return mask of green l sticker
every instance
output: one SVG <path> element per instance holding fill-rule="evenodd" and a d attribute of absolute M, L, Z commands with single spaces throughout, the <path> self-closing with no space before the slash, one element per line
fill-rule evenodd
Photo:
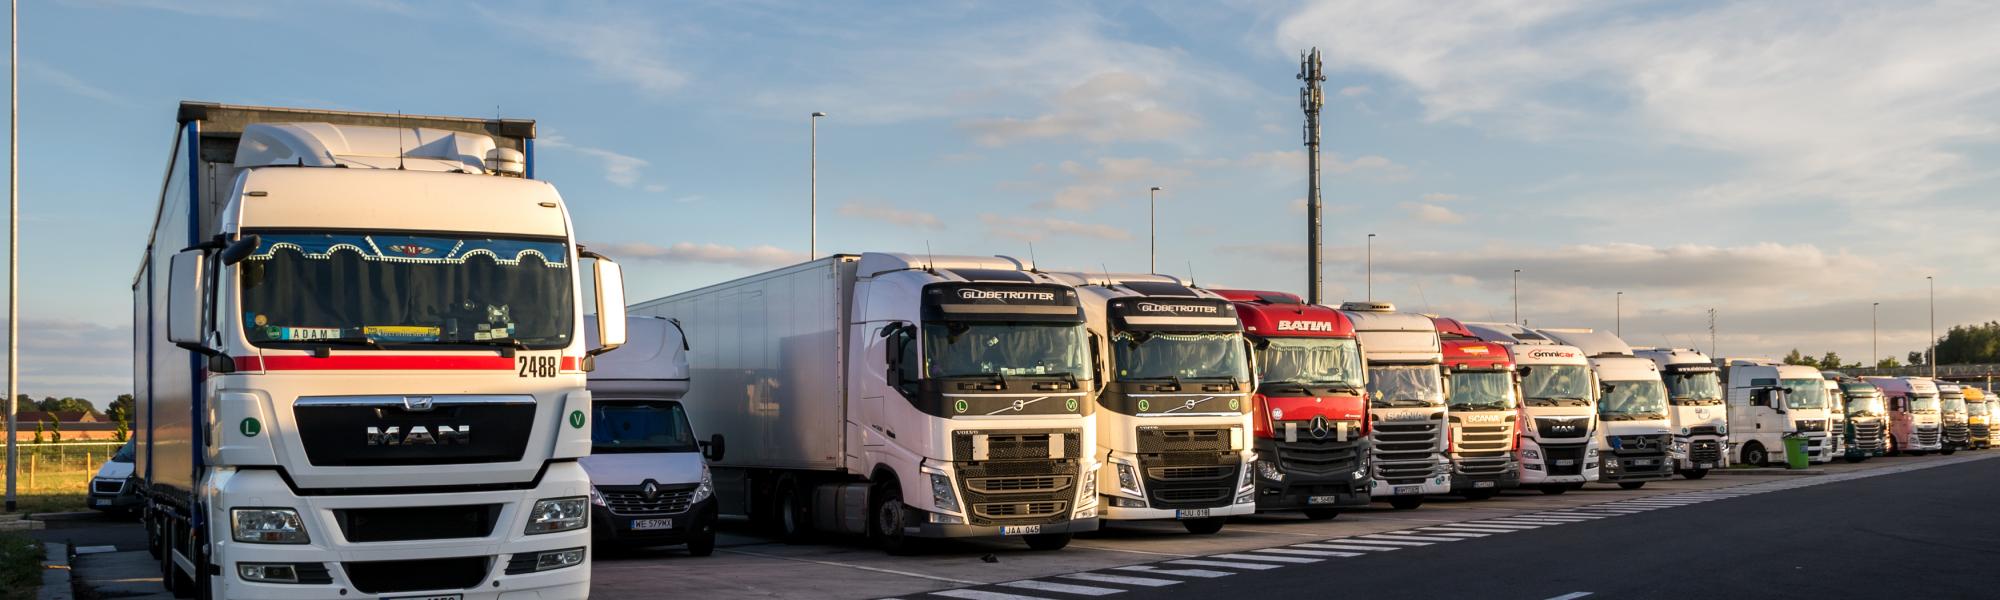
<path fill-rule="evenodd" d="M 577 411 L 572 411 L 569 416 L 568 419 L 573 428 L 581 429 L 584 425 L 586 420 L 584 413 L 579 410 Z"/>
<path fill-rule="evenodd" d="M 969 403 L 963 399 L 959 399 L 954 402 L 954 408 L 957 413 L 965 413 L 969 408 Z"/>
<path fill-rule="evenodd" d="M 254 418 L 244 418 L 239 424 L 239 430 L 241 434 L 247 437 L 255 437 L 261 433 L 261 422 Z"/>

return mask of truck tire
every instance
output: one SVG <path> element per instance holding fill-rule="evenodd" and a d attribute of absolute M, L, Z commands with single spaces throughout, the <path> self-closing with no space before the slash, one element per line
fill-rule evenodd
<path fill-rule="evenodd" d="M 1412 510 L 1420 507 L 1423 503 L 1423 496 L 1397 496 L 1392 498 L 1388 501 L 1392 507 L 1398 510 Z"/>
<path fill-rule="evenodd" d="M 1760 443 L 1753 441 L 1747 443 L 1740 456 L 1744 464 L 1760 467 L 1769 467 L 1769 454 Z"/>
<path fill-rule="evenodd" d="M 779 536 L 785 543 L 792 544 L 806 543 L 811 536 L 811 516 L 806 507 L 807 503 L 799 485 L 789 477 L 782 480 L 778 485 L 774 500 L 774 516 Z"/>
<path fill-rule="evenodd" d="M 1026 536 L 1025 541 L 1031 549 L 1039 551 L 1049 551 L 1060 550 L 1067 546 L 1073 537 L 1072 533 L 1052 533 L 1050 534 L 1037 534 Z"/>
<path fill-rule="evenodd" d="M 876 484 L 871 494 L 869 523 L 871 536 L 879 547 L 891 555 L 905 556 L 917 553 L 919 541 L 907 535 L 904 529 L 907 510 L 901 499 L 900 483 L 894 479 L 886 479 Z"/>
<path fill-rule="evenodd" d="M 1699 480 L 1705 478 L 1709 471 L 1709 469 L 1689 469 L 1681 472 L 1681 474 L 1685 479 L 1692 480 Z"/>
<path fill-rule="evenodd" d="M 1959 449 L 1955 446 L 1945 445 L 1939 452 L 1939 454 L 1948 456 L 1953 454 Z"/>
<path fill-rule="evenodd" d="M 1549 485 L 1544 485 L 1539 488 L 1541 492 L 1546 495 L 1561 495 L 1569 491 L 1569 486 L 1562 484 L 1551 484 Z"/>
<path fill-rule="evenodd" d="M 696 531 L 692 532 L 686 546 L 689 555 L 697 557 L 705 557 L 710 556 L 714 553 L 716 540 L 716 532 L 714 520 L 697 523 Z"/>
<path fill-rule="evenodd" d="M 1637 490 L 1643 488 L 1647 482 L 1641 481 L 1635 482 L 1619 482 L 1618 486 L 1623 489 L 1628 490 Z"/>
<path fill-rule="evenodd" d="M 1189 533 L 1200 535 L 1211 535 L 1219 532 L 1226 523 L 1226 517 L 1209 517 L 1205 518 L 1184 520 L 1180 522 Z"/>
<path fill-rule="evenodd" d="M 1885 454 L 1888 456 L 1900 456 L 1902 452 L 1898 443 L 1895 437 L 1892 435 L 1887 437 L 1888 447 Z"/>
<path fill-rule="evenodd" d="M 191 596 L 191 591 L 184 591 L 179 585 L 182 580 L 179 576 L 178 569 L 173 559 L 174 536 L 173 532 L 176 527 L 165 517 L 161 517 L 160 527 L 160 541 L 161 551 L 159 555 L 159 570 L 163 587 L 171 596 L 178 598 Z"/>
<path fill-rule="evenodd" d="M 1331 520 L 1337 518 L 1341 512 L 1337 509 L 1327 508 L 1309 508 L 1303 510 L 1304 515 L 1310 520 L 1316 521 Z"/>
<path fill-rule="evenodd" d="M 1864 454 L 1849 454 L 1844 456 L 1844 460 L 1850 464 L 1864 462 L 1868 457 Z"/>

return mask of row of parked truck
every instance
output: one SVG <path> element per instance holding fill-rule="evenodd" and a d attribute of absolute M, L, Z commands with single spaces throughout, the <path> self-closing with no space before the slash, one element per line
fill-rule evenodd
<path fill-rule="evenodd" d="M 169 589 L 208 598 L 585 597 L 593 542 L 687 544 L 695 555 L 712 551 L 717 520 L 740 515 L 789 538 L 827 531 L 866 536 L 897 553 L 932 537 L 1018 537 L 1036 549 L 1056 549 L 1107 522 L 1173 519 L 1193 533 L 1216 533 L 1229 516 L 1287 510 L 1318 520 L 1378 500 L 1406 510 L 1445 493 L 1480 500 L 1522 486 L 1557 495 L 1595 481 L 1635 488 L 1680 474 L 1785 460 L 1786 438 L 1802 437 L 1813 461 L 1990 445 L 1992 407 L 1954 386 L 1923 379 L 1856 379 L 1755 359 L 1712 359 L 1690 349 L 1632 348 L 1609 332 L 1470 322 L 1400 311 L 1384 301 L 1314 306 L 1287 292 L 1204 288 L 1166 275 L 1051 271 L 1019 258 L 886 253 L 840 254 L 627 306 L 617 264 L 578 245 L 563 199 L 535 177 L 532 121 L 402 116 L 184 103 L 155 227 L 133 287 L 137 414 L 133 471 L 152 547 Z"/>

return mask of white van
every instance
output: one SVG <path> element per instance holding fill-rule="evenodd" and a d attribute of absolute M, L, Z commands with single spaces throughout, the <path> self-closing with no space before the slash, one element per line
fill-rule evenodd
<path fill-rule="evenodd" d="M 665 318 L 629 317 L 625 346 L 597 357 L 586 384 L 593 397 L 592 453 L 580 460 L 591 481 L 592 523 L 594 543 L 629 547 L 685 544 L 690 555 L 707 556 L 713 553 L 717 515 L 712 480 L 704 458 L 718 457 L 724 449 L 719 435 L 707 442 L 698 441 L 680 401 L 689 388 L 687 347 L 678 324 Z M 595 332 L 594 321 L 585 328 Z"/>

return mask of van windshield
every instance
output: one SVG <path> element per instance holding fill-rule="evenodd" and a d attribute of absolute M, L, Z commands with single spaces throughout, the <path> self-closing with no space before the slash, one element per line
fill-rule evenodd
<path fill-rule="evenodd" d="M 117 450 L 111 459 L 112 462 L 129 463 L 135 462 L 135 450 L 136 438 L 129 440 Z"/>
<path fill-rule="evenodd" d="M 601 400 L 593 403 L 592 453 L 656 453 L 697 452 L 699 448 L 683 408 L 677 401 L 622 401 Z"/>

